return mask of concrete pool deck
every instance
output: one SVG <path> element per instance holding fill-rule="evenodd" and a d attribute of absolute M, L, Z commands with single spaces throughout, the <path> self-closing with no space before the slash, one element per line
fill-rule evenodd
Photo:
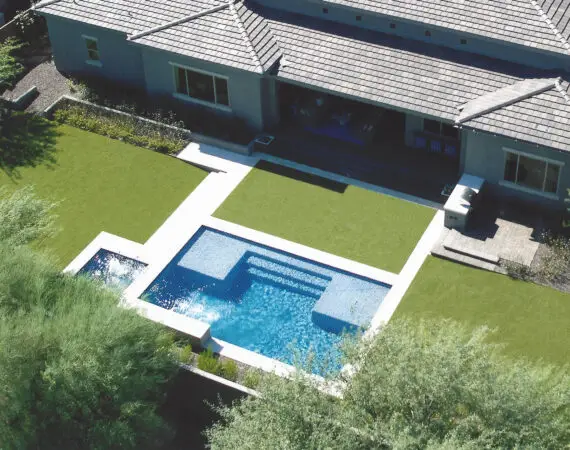
<path fill-rule="evenodd" d="M 408 259 L 400 274 L 392 273 L 232 223 L 211 216 L 261 159 L 336 181 L 353 185 L 411 202 L 434 208 L 439 206 L 423 199 L 400 193 L 264 154 L 246 156 L 203 144 L 191 143 L 177 156 L 181 159 L 212 171 L 198 187 L 188 196 L 154 234 L 143 245 L 103 232 L 93 241 L 66 267 L 65 272 L 75 274 L 102 248 L 148 264 L 146 269 L 124 292 L 125 304 L 135 308 L 147 318 L 194 337 L 204 346 L 211 346 L 213 350 L 221 355 L 260 369 L 286 376 L 295 370 L 292 366 L 214 338 L 210 334 L 210 325 L 194 319 L 157 306 L 140 299 L 142 295 L 168 264 L 203 225 L 227 233 L 344 271 L 393 286 L 371 321 L 367 335 L 377 332 L 383 323 L 389 320 L 420 268 L 443 228 L 443 212 L 438 211 Z"/>

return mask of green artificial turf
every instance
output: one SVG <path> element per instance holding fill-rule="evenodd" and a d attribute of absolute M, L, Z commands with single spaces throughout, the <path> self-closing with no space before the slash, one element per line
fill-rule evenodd
<path fill-rule="evenodd" d="M 268 163 L 262 162 L 248 174 L 246 178 L 215 213 L 216 217 L 363 263 L 397 273 L 401 269 L 434 215 L 434 210 L 405 201 L 363 189 L 334 182 Z"/>
<path fill-rule="evenodd" d="M 61 265 L 65 266 L 94 238 L 103 230 L 143 244 L 172 212 L 194 189 L 206 176 L 205 172 L 174 158 L 67 126 L 56 126 L 50 122 L 26 137 L 23 132 L 16 138 L 18 151 L 4 158 L 0 179 L 0 186 L 5 185 L 12 189 L 32 184 L 39 196 L 60 203 L 56 210 L 60 231 L 57 236 L 42 242 L 41 247 L 53 250 Z M 17 157 L 23 151 L 29 154 L 25 157 Z"/>
<path fill-rule="evenodd" d="M 570 359 L 570 295 L 553 289 L 522 281 L 515 281 L 506 276 L 472 268 L 429 256 L 395 313 L 394 317 L 433 318 L 449 318 L 466 324 L 470 327 L 486 325 L 498 329 L 492 340 L 506 344 L 504 351 L 513 356 L 534 359 L 543 359 L 550 363 L 567 363 Z"/>

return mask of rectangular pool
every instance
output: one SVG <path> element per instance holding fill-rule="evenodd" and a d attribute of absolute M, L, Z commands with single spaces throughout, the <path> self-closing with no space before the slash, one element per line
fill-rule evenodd
<path fill-rule="evenodd" d="M 101 248 L 78 273 L 86 275 L 94 279 L 101 281 L 107 286 L 124 290 L 138 277 L 147 266 L 147 264 Z"/>
<path fill-rule="evenodd" d="M 159 306 L 210 324 L 212 336 L 233 344 L 288 363 L 294 362 L 294 347 L 302 358 L 313 352 L 318 359 L 338 356 L 337 346 L 343 332 L 352 332 L 358 328 L 367 326 L 389 290 L 390 286 L 299 257 L 294 255 L 203 226 L 166 267 L 143 294 L 143 299 Z"/>

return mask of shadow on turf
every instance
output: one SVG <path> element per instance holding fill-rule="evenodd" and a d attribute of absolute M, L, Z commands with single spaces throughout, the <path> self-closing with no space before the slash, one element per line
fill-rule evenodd
<path fill-rule="evenodd" d="M 34 167 L 41 164 L 51 165 L 55 163 L 56 144 L 57 138 L 60 134 L 55 123 L 41 117 L 29 114 L 13 112 L 2 121 L 0 135 L 0 168 L 12 179 L 21 177 L 18 169 L 25 167 Z"/>

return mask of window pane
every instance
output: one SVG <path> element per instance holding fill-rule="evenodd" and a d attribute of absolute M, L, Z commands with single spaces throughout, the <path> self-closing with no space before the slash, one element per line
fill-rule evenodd
<path fill-rule="evenodd" d="M 545 192 L 553 193 L 557 193 L 558 182 L 560 170 L 560 166 L 553 164 L 548 164 L 546 173 L 545 188 Z"/>
<path fill-rule="evenodd" d="M 215 77 L 216 93 L 217 103 L 223 105 L 229 106 L 229 98 L 227 80 L 225 79 Z"/>
<path fill-rule="evenodd" d="M 443 124 L 443 122 L 441 126 L 442 128 L 442 135 L 449 138 L 458 139 L 459 137 L 459 129 L 449 124 Z"/>
<path fill-rule="evenodd" d="M 211 75 L 207 75 L 200 73 L 187 70 L 188 83 L 188 87 L 189 91 L 188 95 L 194 98 L 210 102 L 215 102 L 214 87 L 213 78 Z"/>
<path fill-rule="evenodd" d="M 92 50 L 88 50 L 88 57 L 90 60 L 99 61 L 99 55 L 98 51 Z"/>
<path fill-rule="evenodd" d="M 92 39 L 86 39 L 86 46 L 88 50 L 93 50 L 97 51 L 98 49 L 97 41 L 96 41 Z"/>
<path fill-rule="evenodd" d="M 504 177 L 505 181 L 516 182 L 516 172 L 518 157 L 518 155 L 513 153 L 506 153 L 506 161 L 505 166 Z"/>
<path fill-rule="evenodd" d="M 440 135 L 440 122 L 432 120 L 426 119 L 424 119 L 424 131 L 426 132 L 433 133 L 439 135 Z"/>
<path fill-rule="evenodd" d="M 186 72 L 183 68 L 175 67 L 176 87 L 177 93 L 188 95 L 186 81 Z"/>
<path fill-rule="evenodd" d="M 520 155 L 519 160 L 519 165 L 517 179 L 517 184 L 519 184 L 530 188 L 537 189 L 542 191 L 545 177 L 546 165 L 544 161 L 539 160 Z"/>

